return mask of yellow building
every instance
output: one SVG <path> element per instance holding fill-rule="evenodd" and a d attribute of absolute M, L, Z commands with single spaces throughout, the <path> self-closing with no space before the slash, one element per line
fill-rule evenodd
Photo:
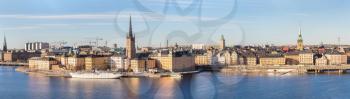
<path fill-rule="evenodd" d="M 280 55 L 266 55 L 268 56 L 263 56 L 259 58 L 260 64 L 261 65 L 285 65 L 285 60 L 286 60 L 284 56 Z"/>
<path fill-rule="evenodd" d="M 327 57 L 329 65 L 336 65 L 347 64 L 347 56 L 345 54 L 335 53 L 332 53 L 324 55 Z"/>
<path fill-rule="evenodd" d="M 85 59 L 83 57 L 79 57 L 73 56 L 71 57 L 67 57 L 66 69 L 67 68 L 69 70 L 77 71 L 78 70 L 83 70 L 84 68 L 85 63 Z"/>
<path fill-rule="evenodd" d="M 208 55 L 196 55 L 195 58 L 195 63 L 197 66 L 210 65 Z"/>
<path fill-rule="evenodd" d="M 297 43 L 297 50 L 301 50 L 300 51 L 304 50 L 303 39 L 302 40 L 301 28 L 299 28 L 299 33 Z"/>
<path fill-rule="evenodd" d="M 291 53 L 286 53 L 284 56 L 286 60 L 286 64 L 289 65 L 298 65 L 299 63 L 299 53 L 298 52 L 295 52 Z"/>
<path fill-rule="evenodd" d="M 151 55 L 151 59 L 155 59 L 157 62 L 157 67 L 159 67 L 159 68 L 167 71 L 174 72 L 190 71 L 195 70 L 195 57 L 190 55 L 185 54 L 182 52 L 174 52 L 174 54 L 171 50 L 168 54 L 164 55 L 163 56 L 160 52 L 158 55 L 152 56 Z"/>
<path fill-rule="evenodd" d="M 246 65 L 250 66 L 254 66 L 257 65 L 257 57 L 254 55 L 249 55 L 251 56 L 247 56 L 245 60 L 246 62 L 245 61 Z"/>
<path fill-rule="evenodd" d="M 105 70 L 109 69 L 108 62 L 108 57 L 97 57 L 91 56 L 93 57 L 85 57 L 85 70 L 91 71 L 92 70 L 96 70 L 94 69 L 99 70 Z"/>
<path fill-rule="evenodd" d="M 146 61 L 142 59 L 132 59 L 130 65 L 131 63 L 130 67 L 133 71 L 134 72 L 145 72 L 146 68 Z"/>
<path fill-rule="evenodd" d="M 314 63 L 314 53 L 310 52 L 303 52 L 299 54 L 299 64 L 304 65 L 313 65 Z"/>
<path fill-rule="evenodd" d="M 53 64 L 54 65 L 58 64 L 58 62 L 52 58 L 44 57 L 33 57 L 28 60 L 29 64 L 29 69 L 32 70 L 51 70 Z"/>
<path fill-rule="evenodd" d="M 315 61 L 315 65 L 321 66 L 326 65 L 328 65 L 328 58 L 327 60 L 326 56 L 322 55 L 321 57 L 316 59 Z"/>

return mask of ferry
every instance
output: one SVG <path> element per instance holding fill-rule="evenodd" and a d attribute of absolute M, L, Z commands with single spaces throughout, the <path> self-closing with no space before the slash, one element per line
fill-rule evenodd
<path fill-rule="evenodd" d="M 96 72 L 73 72 L 75 73 L 71 72 L 73 73 L 69 73 L 72 78 L 77 78 L 92 79 L 117 79 L 121 77 L 122 75 L 118 73 L 114 73 L 100 72 L 102 73 Z"/>

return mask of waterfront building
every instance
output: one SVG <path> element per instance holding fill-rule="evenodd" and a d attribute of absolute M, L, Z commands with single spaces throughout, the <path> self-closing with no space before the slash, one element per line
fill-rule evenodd
<path fill-rule="evenodd" d="M 29 69 L 32 70 L 51 70 L 53 65 L 57 65 L 58 63 L 54 58 L 46 57 L 33 57 L 28 60 L 29 65 Z"/>
<path fill-rule="evenodd" d="M 192 55 L 187 51 L 161 51 L 152 55 L 150 58 L 156 60 L 157 67 L 163 70 L 164 70 L 168 71 L 173 72 L 191 71 L 195 69 L 195 57 Z"/>
<path fill-rule="evenodd" d="M 299 64 L 304 65 L 313 65 L 314 63 L 314 53 L 310 52 L 301 52 L 299 55 Z"/>
<path fill-rule="evenodd" d="M 338 52 L 332 52 L 330 53 L 326 53 L 325 56 L 327 57 L 329 65 L 336 65 L 347 64 L 347 56 L 344 54 L 342 54 Z"/>
<path fill-rule="evenodd" d="M 66 69 L 67 68 L 69 70 L 77 71 L 79 70 L 83 70 L 85 65 L 85 61 L 84 57 L 74 56 L 69 56 L 71 57 L 67 57 Z"/>
<path fill-rule="evenodd" d="M 239 61 L 238 54 L 236 51 L 232 51 L 231 56 L 231 65 L 236 65 L 240 62 L 237 61 Z"/>
<path fill-rule="evenodd" d="M 135 35 L 133 34 L 132 27 L 132 20 L 130 15 L 129 24 L 129 33 L 127 34 L 126 41 L 126 57 L 127 59 L 131 59 L 135 58 L 136 51 L 135 44 Z"/>
<path fill-rule="evenodd" d="M 279 54 L 270 54 L 266 55 L 263 55 L 259 57 L 259 61 L 260 65 L 285 65 L 285 61 L 286 59 L 283 55 Z"/>
<path fill-rule="evenodd" d="M 130 63 L 131 63 L 130 67 L 132 70 L 132 71 L 137 73 L 140 72 L 145 72 L 146 70 L 146 61 L 142 59 L 132 59 Z"/>
<path fill-rule="evenodd" d="M 243 63 L 247 63 L 245 64 L 249 66 L 253 66 L 257 65 L 258 59 L 255 55 L 249 55 L 245 57 L 247 58 L 242 61 L 246 61 Z"/>
<path fill-rule="evenodd" d="M 109 57 L 92 56 L 91 56 L 87 57 L 85 57 L 85 70 L 91 71 L 94 70 L 105 70 L 110 69 L 108 65 L 108 61 Z"/>
<path fill-rule="evenodd" d="M 37 50 L 46 49 L 50 47 L 49 44 L 50 43 L 42 42 L 29 42 L 25 44 L 25 51 L 36 51 Z"/>
<path fill-rule="evenodd" d="M 321 66 L 328 65 L 328 60 L 326 56 L 325 55 L 321 55 L 318 57 L 316 57 L 315 61 L 315 65 Z"/>
<path fill-rule="evenodd" d="M 125 63 L 124 59 L 125 61 L 124 57 L 120 56 L 111 56 L 109 60 L 109 64 L 112 70 L 121 71 L 128 69 L 125 67 Z"/>
<path fill-rule="evenodd" d="M 223 51 L 217 54 L 218 60 L 219 65 L 230 65 L 231 63 L 231 53 L 228 51 Z"/>
<path fill-rule="evenodd" d="M 28 59 L 32 57 L 40 57 L 40 53 L 32 52 L 27 52 L 19 50 L 13 50 L 5 52 L 3 58 L 4 56 L 4 61 L 7 62 L 27 62 Z"/>
<path fill-rule="evenodd" d="M 196 55 L 195 58 L 195 63 L 197 66 L 210 65 L 208 55 Z"/>
<path fill-rule="evenodd" d="M 287 52 L 289 53 L 285 53 L 284 56 L 286 60 L 286 64 L 289 65 L 298 65 L 299 63 L 299 52 Z"/>

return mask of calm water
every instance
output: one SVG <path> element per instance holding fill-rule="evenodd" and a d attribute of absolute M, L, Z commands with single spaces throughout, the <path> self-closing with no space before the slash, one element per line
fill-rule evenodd
<path fill-rule="evenodd" d="M 207 72 L 191 75 L 186 75 L 183 79 L 163 78 L 129 78 L 100 80 L 82 79 L 53 77 L 44 77 L 36 75 L 29 75 L 14 71 L 15 67 L 0 67 L 0 99 L 74 99 L 78 98 L 89 99 L 135 99 L 139 98 L 144 99 L 198 99 L 256 99 L 289 99 L 301 98 L 308 99 L 339 99 L 350 98 L 350 75 L 347 74 L 343 75 L 330 74 L 316 75 L 315 74 L 291 76 L 265 75 L 256 75 L 252 76 L 217 73 L 215 74 Z"/>

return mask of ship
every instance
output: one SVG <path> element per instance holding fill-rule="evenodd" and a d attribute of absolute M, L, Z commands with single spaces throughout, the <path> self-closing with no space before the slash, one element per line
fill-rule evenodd
<path fill-rule="evenodd" d="M 118 73 L 114 73 L 102 72 L 103 73 L 95 72 L 71 72 L 73 73 L 69 73 L 72 78 L 77 78 L 92 79 L 117 79 L 121 77 L 122 75 Z"/>

